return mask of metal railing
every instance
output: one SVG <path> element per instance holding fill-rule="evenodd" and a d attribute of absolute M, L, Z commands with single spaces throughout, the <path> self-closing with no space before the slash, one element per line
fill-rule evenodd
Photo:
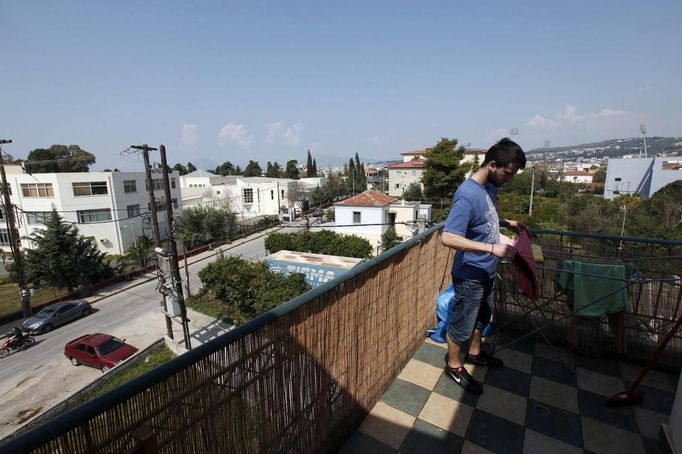
<path fill-rule="evenodd" d="M 2 452 L 78 453 L 91 452 L 273 452 L 332 452 L 341 446 L 379 399 L 423 341 L 425 329 L 435 324 L 434 298 L 450 283 L 450 268 L 454 252 L 441 245 L 439 225 L 340 276 L 118 388 L 0 446 Z M 643 274 L 667 276 L 679 268 L 682 243 L 535 230 L 535 241 L 542 246 L 548 270 L 565 257 L 619 261 L 630 258 Z M 680 315 L 680 282 L 673 280 L 651 290 L 649 298 L 634 293 L 632 321 L 628 326 L 630 350 L 636 359 L 646 354 L 653 341 L 645 333 L 664 331 L 667 320 Z M 519 295 L 509 267 L 502 266 L 501 273 L 505 286 L 499 286 L 496 296 L 498 324 L 533 306 Z M 540 271 L 542 299 L 555 298 L 551 271 Z M 559 320 L 569 310 L 561 300 L 541 314 L 551 320 Z M 682 338 L 678 335 L 670 345 L 671 354 L 661 360 L 679 361 L 682 350 Z M 144 451 L 141 433 L 154 440 L 151 450 Z M 661 326 L 642 328 L 640 320 L 659 320 Z M 644 354 L 636 350 L 644 344 Z"/>

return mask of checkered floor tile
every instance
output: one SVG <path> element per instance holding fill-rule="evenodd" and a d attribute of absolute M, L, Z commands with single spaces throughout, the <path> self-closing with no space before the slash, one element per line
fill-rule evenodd
<path fill-rule="evenodd" d="M 466 393 L 443 373 L 446 346 L 427 339 L 358 429 L 340 450 L 341 454 L 362 453 L 500 453 L 660 453 L 664 452 L 658 436 L 661 423 L 668 423 L 678 377 L 654 371 L 643 381 L 644 400 L 636 404 L 617 408 L 609 408 L 604 404 L 613 394 L 627 388 L 639 373 L 639 367 L 616 361 L 575 356 L 566 350 L 549 348 L 546 344 L 524 339 L 495 354 L 506 362 L 503 369 L 467 366 L 470 373 L 484 384 L 484 393 L 479 396 Z M 498 348 L 515 340 L 511 335 L 498 338 Z"/>

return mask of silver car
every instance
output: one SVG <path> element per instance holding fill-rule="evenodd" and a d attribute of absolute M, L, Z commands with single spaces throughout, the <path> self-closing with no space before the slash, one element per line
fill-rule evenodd
<path fill-rule="evenodd" d="M 65 301 L 53 304 L 40 311 L 40 312 L 24 321 L 22 327 L 24 331 L 31 331 L 44 334 L 57 327 L 79 318 L 89 315 L 93 311 L 91 306 L 86 300 L 74 300 L 70 301 Z"/>

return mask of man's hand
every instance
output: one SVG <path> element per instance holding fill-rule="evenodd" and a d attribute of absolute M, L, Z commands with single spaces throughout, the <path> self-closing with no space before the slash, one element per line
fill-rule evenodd
<path fill-rule="evenodd" d="M 514 220 L 507 220 L 509 228 L 516 233 L 519 234 L 524 230 L 528 230 L 528 228 L 523 222 Z"/>
<path fill-rule="evenodd" d="M 511 245 L 498 243 L 491 246 L 491 254 L 498 258 L 508 260 L 512 260 L 515 255 L 517 254 L 517 250 Z"/>

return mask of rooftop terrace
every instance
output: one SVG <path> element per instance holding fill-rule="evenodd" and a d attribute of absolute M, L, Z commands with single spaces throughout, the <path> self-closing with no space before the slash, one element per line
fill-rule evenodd
<path fill-rule="evenodd" d="M 680 286 L 682 243 L 562 232 L 535 231 L 534 241 L 542 246 L 545 260 L 540 270 L 541 300 L 533 303 L 520 295 L 510 266 L 501 266 L 495 298 L 498 335 L 490 337 L 508 366 L 500 370 L 477 369 L 474 374 L 486 383 L 481 397 L 465 396 L 442 376 L 444 348 L 425 341 L 425 330 L 435 324 L 434 298 L 449 284 L 452 252 L 440 244 L 440 227 L 435 227 L 370 261 L 120 387 L 0 446 L 6 452 L 245 452 L 367 452 L 368 446 L 376 452 L 522 452 L 569 452 L 584 449 L 590 452 L 655 452 L 657 428 L 670 412 L 671 400 L 682 358 L 682 334 L 678 333 L 657 365 L 666 372 L 652 373 L 645 382 L 645 399 L 640 405 L 612 411 L 603 405 L 607 398 L 625 388 L 682 311 Z M 630 273 L 624 285 L 628 287 L 631 312 L 625 318 L 618 343 L 611 326 L 599 318 L 572 324 L 568 297 L 555 289 L 556 272 L 566 258 L 627 265 Z M 578 356 L 557 347 L 573 332 Z"/>

